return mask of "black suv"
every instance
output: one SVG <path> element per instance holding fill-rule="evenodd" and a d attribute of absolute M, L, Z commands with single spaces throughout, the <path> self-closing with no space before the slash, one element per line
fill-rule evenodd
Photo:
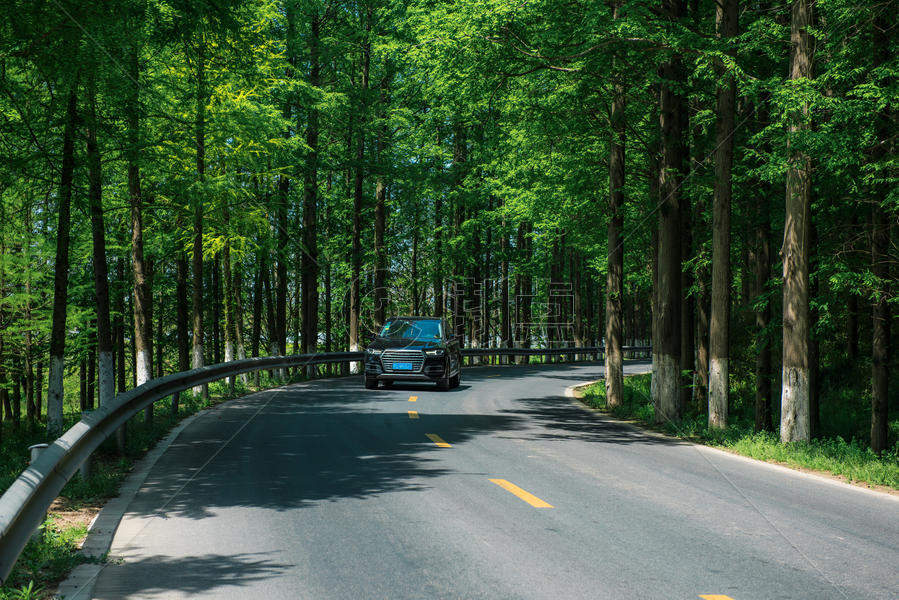
<path fill-rule="evenodd" d="M 367 389 L 376 389 L 380 380 L 388 387 L 395 381 L 434 381 L 442 391 L 459 385 L 461 378 L 461 353 L 458 339 L 447 331 L 446 323 L 441 318 L 427 317 L 393 317 L 387 321 L 365 352 L 364 384 Z"/>

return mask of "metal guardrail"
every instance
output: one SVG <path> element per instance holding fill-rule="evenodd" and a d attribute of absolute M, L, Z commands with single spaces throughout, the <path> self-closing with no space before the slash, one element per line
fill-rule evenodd
<path fill-rule="evenodd" d="M 51 444 L 13 483 L 0 499 L 0 580 L 5 581 L 32 534 L 41 524 L 48 508 L 68 481 L 99 445 L 132 417 L 154 402 L 176 393 L 224 378 L 261 370 L 300 367 L 317 364 L 359 361 L 364 357 L 362 351 L 311 355 L 254 358 L 224 363 L 173 374 L 152 380 L 119 394 L 111 401 L 86 416 Z"/>
<path fill-rule="evenodd" d="M 597 360 L 605 353 L 605 346 L 592 346 L 590 347 L 546 348 L 470 348 L 461 350 L 463 358 L 470 357 L 493 356 L 542 356 L 549 357 L 572 356 L 595 356 Z M 622 351 L 625 355 L 629 354 L 633 355 L 647 353 L 651 353 L 652 346 L 622 346 Z"/>
<path fill-rule="evenodd" d="M 0 581 L 5 581 L 24 547 L 42 522 L 49 507 L 68 481 L 98 447 L 130 419 L 152 403 L 179 392 L 218 380 L 256 371 L 301 367 L 319 364 L 354 362 L 363 360 L 364 352 L 343 352 L 254 358 L 222 363 L 157 378 L 119 394 L 111 401 L 86 416 L 52 443 L 13 483 L 0 499 Z M 597 357 L 605 351 L 603 347 L 546 349 L 534 348 L 502 348 L 466 349 L 462 351 L 463 357 L 504 356 L 552 356 L 593 355 Z M 624 353 L 650 351 L 649 347 L 623 347 Z"/>

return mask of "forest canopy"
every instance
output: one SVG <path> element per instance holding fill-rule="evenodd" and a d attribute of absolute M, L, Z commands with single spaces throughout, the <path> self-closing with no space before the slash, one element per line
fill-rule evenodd
<path fill-rule="evenodd" d="M 749 418 L 756 429 L 779 431 L 782 441 L 805 441 L 822 434 L 861 438 L 879 452 L 897 444 L 895 365 L 899 204 L 896 145 L 899 72 L 895 5 L 889 2 L 692 0 L 524 1 L 123 0 L 114 2 L 0 0 L 0 301 L 0 408 L 7 423 L 41 423 L 54 432 L 64 415 L 100 402 L 158 375 L 250 356 L 360 349 L 389 315 L 444 315 L 466 347 L 604 346 L 609 404 L 621 401 L 623 345 L 653 346 L 653 402 L 658 420 L 706 414 L 710 428 L 725 428 L 735 418 Z"/>

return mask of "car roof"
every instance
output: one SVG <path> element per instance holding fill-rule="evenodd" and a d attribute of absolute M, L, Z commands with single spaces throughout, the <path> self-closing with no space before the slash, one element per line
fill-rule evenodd
<path fill-rule="evenodd" d="M 433 320 L 438 321 L 443 319 L 440 317 L 416 316 L 392 316 L 386 320 L 391 321 L 402 319 L 407 320 Z"/>

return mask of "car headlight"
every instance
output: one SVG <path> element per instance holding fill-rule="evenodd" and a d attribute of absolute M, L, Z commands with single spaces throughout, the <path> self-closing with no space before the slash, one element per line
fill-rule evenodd
<path fill-rule="evenodd" d="M 425 350 L 425 354 L 430 357 L 440 357 L 444 355 L 445 351 L 442 349 L 428 349 L 430 350 Z"/>
<path fill-rule="evenodd" d="M 375 357 L 379 357 L 382 353 L 383 351 L 379 349 L 375 349 L 369 348 L 365 351 L 367 356 Z"/>

